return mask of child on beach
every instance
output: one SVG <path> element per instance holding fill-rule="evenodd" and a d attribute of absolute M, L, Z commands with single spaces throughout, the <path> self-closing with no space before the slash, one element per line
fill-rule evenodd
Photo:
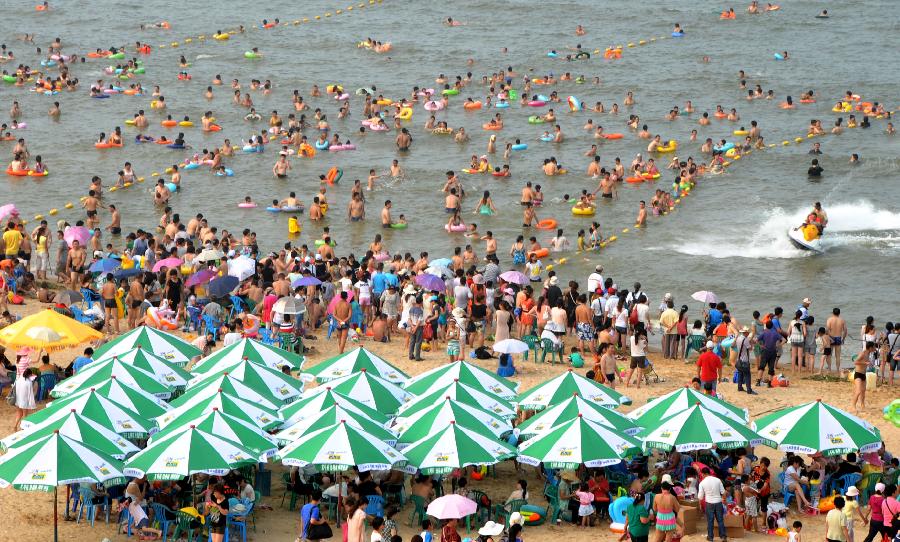
<path fill-rule="evenodd" d="M 578 514 L 581 519 L 581 527 L 588 527 L 590 522 L 590 518 L 594 513 L 594 508 L 592 504 L 594 498 L 593 493 L 589 492 L 589 488 L 587 483 L 581 483 L 579 490 L 575 492 L 575 496 L 578 498 L 579 504 Z"/>

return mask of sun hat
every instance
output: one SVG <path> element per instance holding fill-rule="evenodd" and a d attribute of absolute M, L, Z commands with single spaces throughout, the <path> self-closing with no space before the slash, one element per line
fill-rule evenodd
<path fill-rule="evenodd" d="M 488 521 L 482 528 L 478 530 L 478 534 L 482 536 L 496 536 L 502 533 L 504 529 L 504 525 L 492 521 Z"/>
<path fill-rule="evenodd" d="M 711 349 L 714 348 L 715 345 L 714 345 L 713 341 L 707 341 L 706 346 L 707 349 Z"/>

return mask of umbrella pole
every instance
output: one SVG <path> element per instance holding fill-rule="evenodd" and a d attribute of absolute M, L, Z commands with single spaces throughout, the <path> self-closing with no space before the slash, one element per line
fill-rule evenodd
<path fill-rule="evenodd" d="M 336 526 L 340 527 L 340 516 L 342 512 L 342 481 L 341 477 L 339 473 L 335 472 L 335 479 L 337 484 L 338 490 L 338 497 L 336 515 Z"/>
<path fill-rule="evenodd" d="M 54 486 L 54 512 L 53 516 L 54 532 L 54 542 L 58 542 L 58 486 Z"/>

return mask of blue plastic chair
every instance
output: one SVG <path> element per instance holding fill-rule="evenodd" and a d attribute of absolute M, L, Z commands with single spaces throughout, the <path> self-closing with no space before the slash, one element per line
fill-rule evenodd
<path fill-rule="evenodd" d="M 77 514 L 80 501 L 80 491 L 79 493 L 80 484 L 68 484 L 69 491 L 69 495 L 66 502 L 66 508 L 65 513 L 66 517 Z"/>
<path fill-rule="evenodd" d="M 218 340 L 218 334 L 219 328 L 222 324 L 217 319 L 210 315 L 202 315 L 203 320 L 206 333 L 211 333 L 213 336 L 213 340 Z"/>
<path fill-rule="evenodd" d="M 117 523 L 117 533 L 118 535 L 124 523 L 125 527 L 126 536 L 131 538 L 132 532 L 132 527 L 133 521 L 127 508 L 122 508 Z"/>
<path fill-rule="evenodd" d="M 37 400 L 42 401 L 47 398 L 57 382 L 57 379 L 55 374 L 51 372 L 47 373 L 42 373 L 39 380 L 39 387 Z"/>
<path fill-rule="evenodd" d="M 785 507 L 789 507 L 790 499 L 796 497 L 793 492 L 788 489 L 785 482 L 786 476 L 784 472 L 777 475 L 782 487 L 783 499 L 783 503 Z"/>
<path fill-rule="evenodd" d="M 382 496 L 378 495 L 367 495 L 368 505 L 366 509 L 366 514 L 370 516 L 379 517 L 384 517 L 384 510 L 385 500 Z"/>
<path fill-rule="evenodd" d="M 267 328 L 261 327 L 259 330 L 259 340 L 264 344 L 274 346 L 279 344 L 279 338 Z"/>
<path fill-rule="evenodd" d="M 85 315 L 83 310 L 74 305 L 69 307 L 73 314 L 74 319 L 80 323 L 89 325 L 93 320 L 93 318 Z"/>
<path fill-rule="evenodd" d="M 244 311 L 245 304 L 244 300 L 240 297 L 235 295 L 231 295 L 230 300 L 232 304 L 229 314 L 228 319 L 229 322 L 232 321 L 235 316 L 238 315 Z"/>
<path fill-rule="evenodd" d="M 154 502 L 150 504 L 154 514 L 154 523 L 157 523 L 162 534 L 162 540 L 166 542 L 170 526 L 175 525 L 175 512 L 163 504 Z M 167 519 L 170 517 L 174 519 Z"/>
<path fill-rule="evenodd" d="M 187 310 L 187 321 L 185 325 L 187 327 L 188 323 L 192 326 L 195 331 L 199 331 L 201 327 L 202 322 L 201 317 L 201 309 L 196 306 L 188 306 L 186 310 Z M 187 329 L 183 330 L 187 332 Z"/>
<path fill-rule="evenodd" d="M 841 495 L 845 495 L 848 489 L 854 486 L 861 481 L 862 477 L 861 473 L 848 473 L 832 481 L 832 489 L 838 489 Z"/>
<path fill-rule="evenodd" d="M 224 535 L 224 540 L 230 540 L 230 532 L 237 532 L 242 542 L 247 542 L 247 519 L 252 512 L 253 508 L 252 502 L 243 512 L 237 513 L 229 511 L 228 515 L 226 517 L 226 527 Z M 232 510 L 231 506 L 228 510 Z"/>
<path fill-rule="evenodd" d="M 88 288 L 81 288 L 79 292 L 83 295 L 85 306 L 90 307 L 96 301 L 101 301 L 101 295 Z"/>
<path fill-rule="evenodd" d="M 95 495 L 91 489 L 87 488 L 80 488 L 78 492 L 80 500 L 80 506 L 77 506 L 78 511 L 76 517 L 76 523 L 80 522 L 82 517 L 89 522 L 93 528 L 98 507 L 103 507 L 105 510 L 105 520 L 107 524 L 109 523 L 110 507 L 109 498 L 105 496 L 103 504 L 94 504 L 92 501 Z"/>

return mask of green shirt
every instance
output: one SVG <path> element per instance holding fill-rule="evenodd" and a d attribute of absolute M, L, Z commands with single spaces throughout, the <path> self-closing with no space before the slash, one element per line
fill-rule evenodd
<path fill-rule="evenodd" d="M 573 352 L 569 357 L 571 363 L 574 368 L 580 368 L 584 366 L 584 360 L 581 354 L 577 352 Z"/>
<path fill-rule="evenodd" d="M 649 514 L 647 508 L 642 504 L 637 505 L 631 504 L 627 507 L 626 511 L 628 526 L 628 530 L 631 535 L 637 537 L 649 536 L 650 524 L 640 522 L 641 518 L 648 518 Z"/>

